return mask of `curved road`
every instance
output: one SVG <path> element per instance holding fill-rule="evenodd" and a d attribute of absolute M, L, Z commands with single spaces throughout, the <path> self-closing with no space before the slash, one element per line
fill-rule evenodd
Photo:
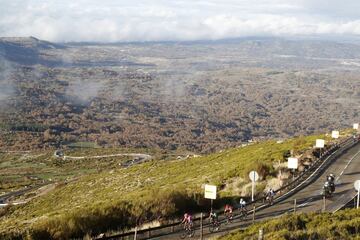
<path fill-rule="evenodd" d="M 129 167 L 133 165 L 142 163 L 148 161 L 152 159 L 152 156 L 147 154 L 137 153 L 120 153 L 118 154 L 101 155 L 91 156 L 77 156 L 79 157 L 72 156 L 68 156 L 64 155 L 63 158 L 64 160 L 68 159 L 72 159 L 75 160 L 88 158 L 91 159 L 96 159 L 113 157 L 129 156 L 134 158 L 121 164 L 124 167 Z"/>
<path fill-rule="evenodd" d="M 333 173 L 336 175 L 336 190 L 333 196 L 325 201 L 326 205 L 325 210 L 328 211 L 333 212 L 337 210 L 352 199 L 356 193 L 353 186 L 354 181 L 360 179 L 360 143 L 358 143 L 335 160 L 333 162 L 329 167 L 325 169 L 313 183 L 284 200 L 283 200 L 276 204 L 258 211 L 255 216 L 256 221 L 260 221 L 271 218 L 278 217 L 286 213 L 294 211 L 294 201 L 296 198 L 297 205 L 296 212 L 319 212 L 323 211 L 324 203 L 323 199 L 321 195 L 321 190 L 328 174 Z M 235 219 L 233 223 L 229 225 L 222 224 L 222 230 L 214 235 L 215 234 L 210 235 L 207 226 L 204 227 L 204 239 L 208 239 L 217 235 L 223 235 L 232 230 L 242 228 L 252 223 L 250 215 L 247 220 L 241 222 Z M 174 233 L 166 236 L 151 238 L 152 239 L 179 239 L 179 233 Z M 199 239 L 199 229 L 196 229 L 196 236 L 192 239 Z"/>

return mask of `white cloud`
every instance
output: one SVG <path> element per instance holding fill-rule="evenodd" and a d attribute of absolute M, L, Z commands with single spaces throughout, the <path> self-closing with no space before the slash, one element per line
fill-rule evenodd
<path fill-rule="evenodd" d="M 137 41 L 180 40 L 215 39 L 260 35 L 280 36 L 309 35 L 360 35 L 360 29 L 360 0 L 345 0 L 341 2 L 333 0 L 295 0 L 291 1 L 281 0 L 266 1 L 262 0 L 255 1 L 245 0 L 184 0 L 180 1 L 148 0 L 127 1 L 123 0 L 77 0 L 76 2 L 69 0 L 58 1 L 54 0 L 45 1 L 37 0 L 0 0 L 0 36 L 33 36 L 52 41 Z"/>

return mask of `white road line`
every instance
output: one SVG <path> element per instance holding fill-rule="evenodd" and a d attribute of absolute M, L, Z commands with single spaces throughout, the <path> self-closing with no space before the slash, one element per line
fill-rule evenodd
<path fill-rule="evenodd" d="M 358 151 L 348 162 L 344 168 L 341 172 L 340 175 L 336 178 L 336 182 L 338 182 L 338 181 L 343 174 L 344 172 L 350 164 L 351 163 L 353 159 L 355 159 L 356 156 L 360 154 L 360 151 Z"/>
<path fill-rule="evenodd" d="M 346 169 L 350 164 L 355 157 L 360 154 L 360 151 L 358 151 L 348 162 L 340 174 L 336 179 L 336 183 L 343 174 Z M 313 199 L 314 198 L 310 198 L 309 200 L 304 203 L 301 204 L 296 207 L 303 207 L 309 204 Z M 323 165 L 325 161 L 319 166 L 320 167 L 313 172 L 315 172 Z M 293 209 L 288 211 L 289 212 L 293 211 Z M 335 153 L 336 151 L 334 153 L 329 156 L 329 157 Z M 312 176 L 314 173 L 311 175 Z M 301 183 L 300 185 L 302 185 Z"/>
<path fill-rule="evenodd" d="M 298 207 L 302 207 L 308 205 L 313 199 L 314 198 L 310 198 L 308 201 L 297 206 Z"/>

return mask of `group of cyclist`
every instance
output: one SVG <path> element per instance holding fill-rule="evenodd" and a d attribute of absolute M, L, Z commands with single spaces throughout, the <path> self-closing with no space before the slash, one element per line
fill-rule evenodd
<path fill-rule="evenodd" d="M 231 204 L 226 204 L 224 208 L 224 214 L 226 217 L 228 223 L 232 221 L 233 217 L 233 206 L 229 205 Z M 183 219 L 181 223 L 185 225 L 184 226 L 185 229 L 190 228 L 193 226 L 193 219 L 191 215 L 187 213 L 185 213 Z M 218 215 L 216 212 L 211 210 L 209 214 L 209 218 L 210 222 L 211 223 L 216 225 L 219 224 Z M 247 212 L 246 207 L 246 202 L 242 197 L 239 202 L 239 206 L 240 212 L 244 212 L 245 213 Z"/>
<path fill-rule="evenodd" d="M 181 223 L 184 224 L 184 229 L 187 230 L 192 229 L 193 225 L 193 218 L 190 214 L 186 213 L 185 212 L 183 219 Z M 226 204 L 224 208 L 224 214 L 226 217 L 226 222 L 229 223 L 232 221 L 233 217 L 233 212 L 234 208 L 230 204 Z M 214 211 L 211 210 L 209 214 L 209 220 L 212 225 L 216 226 L 220 226 L 220 224 L 218 218 L 218 214 Z M 247 212 L 246 205 L 246 201 L 242 198 L 240 198 L 239 205 L 238 204 L 239 207 L 240 215 L 246 217 Z M 265 196 L 267 201 L 271 204 L 273 203 L 273 199 L 275 195 L 275 191 L 271 188 L 266 192 Z"/>

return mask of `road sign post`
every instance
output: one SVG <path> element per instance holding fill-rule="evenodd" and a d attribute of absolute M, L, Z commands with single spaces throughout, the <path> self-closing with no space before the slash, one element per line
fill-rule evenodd
<path fill-rule="evenodd" d="M 207 199 L 211 199 L 211 212 L 213 209 L 213 200 L 216 199 L 217 193 L 217 187 L 213 185 L 211 185 L 205 184 L 205 198 Z"/>
<path fill-rule="evenodd" d="M 137 240 L 137 226 L 135 227 L 134 240 Z"/>
<path fill-rule="evenodd" d="M 252 182 L 252 201 L 254 201 L 255 183 L 259 178 L 259 176 L 257 172 L 256 171 L 252 171 L 249 173 L 249 177 Z"/>
<path fill-rule="evenodd" d="M 258 240 L 263 240 L 264 239 L 263 234 L 264 236 L 263 231 L 263 229 L 259 229 L 259 235 Z"/>
<path fill-rule="evenodd" d="M 200 240 L 203 240 L 203 213 L 201 213 L 200 220 Z"/>
<path fill-rule="evenodd" d="M 337 139 L 338 139 L 340 134 L 339 135 L 339 131 L 332 131 L 332 138 Z"/>
<path fill-rule="evenodd" d="M 359 208 L 360 194 L 360 180 L 356 180 L 354 183 L 354 187 L 357 191 L 357 202 L 356 206 L 357 210 Z"/>
<path fill-rule="evenodd" d="M 322 150 L 325 146 L 325 140 L 321 139 L 316 139 L 316 148 L 319 148 L 320 153 L 319 156 L 320 158 L 322 155 Z"/>
<path fill-rule="evenodd" d="M 256 207 L 254 203 L 253 209 L 252 220 L 253 225 L 255 221 L 255 219 Z"/>
<path fill-rule="evenodd" d="M 292 169 L 291 170 L 293 173 L 293 181 L 295 178 L 295 172 L 298 167 L 298 158 L 291 157 L 289 158 L 288 159 L 288 169 Z"/>

